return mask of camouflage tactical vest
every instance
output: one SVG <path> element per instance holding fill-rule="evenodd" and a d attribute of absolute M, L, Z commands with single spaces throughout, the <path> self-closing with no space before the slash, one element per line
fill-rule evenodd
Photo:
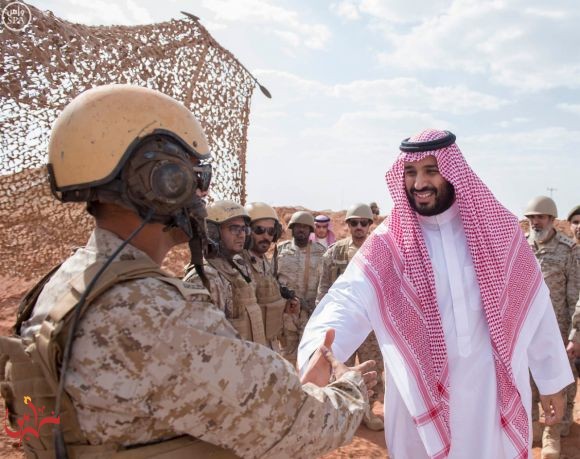
<path fill-rule="evenodd" d="M 332 285 L 341 274 L 344 273 L 349 262 L 350 261 L 348 256 L 349 246 L 351 241 L 349 237 L 336 242 L 333 246 L 334 247 L 332 261 L 332 267 L 330 273 L 330 285 Z"/>
<path fill-rule="evenodd" d="M 256 298 L 262 313 L 266 339 L 269 343 L 274 340 L 281 334 L 283 326 L 283 317 L 286 301 L 280 294 L 280 287 L 273 275 L 264 274 L 255 268 L 252 262 L 250 254 L 246 253 L 244 257 L 247 263 L 252 266 L 252 276 L 256 286 L 255 291 Z"/>
<path fill-rule="evenodd" d="M 88 285 L 102 266 L 100 262 L 92 265 L 70 282 L 70 289 L 61 297 L 42 324 L 40 331 L 32 340 L 23 340 L 19 334 L 21 324 L 30 318 L 39 294 L 58 267 L 53 270 L 25 295 L 20 305 L 13 337 L 0 337 L 0 370 L 1 392 L 7 408 L 11 425 L 16 429 L 17 421 L 30 413 L 23 399 L 27 395 L 39 406 L 43 406 L 46 413 L 55 412 L 63 350 L 74 318 L 74 309 Z M 60 414 L 60 426 L 63 433 L 68 455 L 72 459 L 139 459 L 143 458 L 182 459 L 194 457 L 225 459 L 238 457 L 232 452 L 186 435 L 152 444 L 126 448 L 119 444 L 89 445 L 81 430 L 72 401 L 63 391 Z M 95 298 L 117 283 L 128 280 L 154 277 L 173 286 L 184 296 L 199 292 L 184 287 L 179 279 L 170 277 L 147 259 L 113 262 L 96 282 L 80 312 L 81 317 Z M 39 428 L 38 436 L 28 435 L 22 445 L 28 458 L 52 459 L 56 456 L 50 425 Z"/>
<path fill-rule="evenodd" d="M 266 346 L 266 339 L 261 308 L 258 304 L 255 293 L 255 286 L 253 282 L 247 282 L 242 275 L 231 266 L 228 261 L 222 258 L 215 258 L 207 262 L 222 275 L 231 284 L 233 295 L 233 310 L 232 318 L 227 318 L 244 340 L 252 341 Z"/>

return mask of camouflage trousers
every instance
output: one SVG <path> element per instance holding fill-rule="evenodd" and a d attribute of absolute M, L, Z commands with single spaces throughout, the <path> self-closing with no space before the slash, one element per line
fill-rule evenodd
<path fill-rule="evenodd" d="M 571 361 L 571 366 L 575 381 L 564 389 L 566 400 L 566 409 L 560 426 L 563 427 L 570 426 L 573 421 L 573 413 L 574 403 L 577 391 L 578 374 L 574 365 Z M 531 387 L 532 389 L 532 409 L 531 413 L 532 417 L 532 421 L 539 421 L 539 415 L 540 393 L 533 379 L 530 374 Z"/>
<path fill-rule="evenodd" d="M 297 350 L 305 327 L 309 317 L 305 311 L 301 310 L 298 315 L 285 313 L 283 315 L 283 330 L 280 339 L 280 354 L 294 366 L 296 367 L 297 359 Z"/>
<path fill-rule="evenodd" d="M 376 401 L 383 403 L 384 398 L 385 382 L 384 363 L 378 342 L 374 333 L 372 330 L 369 335 L 355 352 L 345 363 L 345 365 L 351 367 L 355 365 L 355 358 L 358 357 L 358 362 L 361 363 L 368 360 L 372 360 L 376 361 L 377 380 L 377 384 L 373 389 L 374 393 L 370 400 L 371 404 Z"/>

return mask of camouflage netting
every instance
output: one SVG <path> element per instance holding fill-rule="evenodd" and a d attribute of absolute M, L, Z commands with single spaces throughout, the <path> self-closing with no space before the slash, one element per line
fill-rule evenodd
<path fill-rule="evenodd" d="M 85 244 L 94 222 L 84 211 L 84 206 L 79 204 L 61 204 L 52 197 L 46 177 L 46 153 L 51 126 L 57 115 L 70 100 L 87 88 L 110 83 L 129 83 L 157 89 L 183 102 L 200 120 L 207 134 L 214 160 L 214 177 L 210 196 L 215 199 L 232 199 L 244 204 L 245 194 L 246 143 L 251 99 L 256 80 L 231 53 L 220 46 L 194 16 L 163 23 L 131 27 L 124 26 L 92 27 L 67 22 L 31 6 L 31 23 L 21 31 L 12 31 L 0 24 L 1 69 L 0 76 L 0 156 L 0 219 L 1 275 L 31 278 L 45 272 L 68 255 L 73 247 Z M 0 9 L 10 2 L 0 0 Z"/>

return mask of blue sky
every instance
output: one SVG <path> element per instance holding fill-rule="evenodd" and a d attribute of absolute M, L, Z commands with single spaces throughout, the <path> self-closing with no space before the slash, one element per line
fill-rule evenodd
<path fill-rule="evenodd" d="M 143 0 L 107 1 L 54 0 L 30 2 L 38 8 L 50 10 L 66 20 L 88 24 L 143 24 L 181 17 L 180 10 L 195 14 L 222 45 L 231 50 L 274 96 L 269 101 L 257 89 L 252 102 L 248 148 L 248 201 L 265 201 L 275 205 L 301 205 L 313 209 L 342 209 L 357 201 L 377 200 L 384 214 L 391 206 L 383 175 L 397 155 L 400 140 L 428 127 L 452 130 L 469 163 L 506 207 L 520 217 L 528 200 L 537 195 L 550 195 L 550 187 L 562 218 L 580 201 L 580 27 L 580 3 L 576 0 L 508 0 L 498 1 L 464 0 L 344 0 L 333 1 L 241 0 Z"/>

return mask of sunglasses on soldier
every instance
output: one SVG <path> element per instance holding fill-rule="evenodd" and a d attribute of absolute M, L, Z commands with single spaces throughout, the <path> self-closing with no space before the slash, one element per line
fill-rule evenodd
<path fill-rule="evenodd" d="M 360 225 L 363 228 L 368 226 L 370 222 L 366 219 L 351 219 L 349 220 L 348 221 L 349 225 L 354 228 Z"/>
<path fill-rule="evenodd" d="M 275 235 L 276 231 L 274 227 L 268 227 L 268 228 L 258 225 L 257 225 L 252 228 L 253 233 L 257 235 L 261 235 L 266 233 L 270 236 L 272 237 Z"/>

